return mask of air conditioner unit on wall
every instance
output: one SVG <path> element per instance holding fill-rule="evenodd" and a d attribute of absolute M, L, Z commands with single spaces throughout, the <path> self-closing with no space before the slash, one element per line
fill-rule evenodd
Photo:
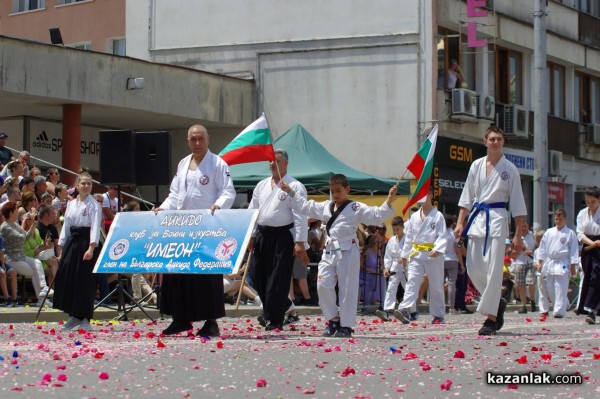
<path fill-rule="evenodd" d="M 562 176 L 562 167 L 563 153 L 559 151 L 549 150 L 548 153 L 548 165 L 549 175 L 556 176 Z"/>
<path fill-rule="evenodd" d="M 452 115 L 462 115 L 474 117 L 477 117 L 477 93 L 473 91 L 465 89 L 452 89 Z"/>
<path fill-rule="evenodd" d="M 586 125 L 586 142 L 590 144 L 600 144 L 600 124 L 596 123 L 591 123 Z"/>
<path fill-rule="evenodd" d="M 477 105 L 478 113 L 478 118 L 490 120 L 495 120 L 495 100 L 493 96 L 481 94 L 477 96 L 477 100 L 478 106 Z"/>
<path fill-rule="evenodd" d="M 521 105 L 512 104 L 510 105 L 506 105 L 504 111 L 504 132 L 507 136 L 527 138 L 529 134 L 529 110 Z"/>

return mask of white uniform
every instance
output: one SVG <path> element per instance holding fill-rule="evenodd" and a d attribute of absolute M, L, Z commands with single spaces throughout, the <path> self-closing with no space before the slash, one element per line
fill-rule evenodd
<path fill-rule="evenodd" d="M 384 310 L 393 310 L 395 307 L 397 291 L 400 283 L 404 289 L 406 285 L 406 274 L 400 260 L 401 258 L 401 253 L 404 243 L 406 235 L 405 235 L 399 240 L 395 234 L 388 240 L 384 257 L 384 268 L 396 273 L 396 274 L 390 276 L 389 279 L 384 302 Z"/>
<path fill-rule="evenodd" d="M 290 229 L 295 242 L 306 242 L 308 233 L 307 216 L 292 209 L 292 200 L 285 192 L 280 189 L 279 185 L 272 186 L 272 177 L 261 180 L 254 189 L 252 199 L 249 205 L 248 209 L 260 209 L 257 224 L 263 226 L 277 227 L 292 224 L 295 226 Z M 307 193 L 304 185 L 292 177 L 286 174 L 281 179 L 295 191 L 296 194 L 306 199 Z"/>
<path fill-rule="evenodd" d="M 317 286 L 320 305 L 326 318 L 330 320 L 339 315 L 341 327 L 351 327 L 355 325 L 358 299 L 360 260 L 359 242 L 356 233 L 359 224 L 377 225 L 393 216 L 394 210 L 385 203 L 379 207 L 371 207 L 359 202 L 351 202 L 343 210 L 336 219 L 329 230 L 323 255 L 318 267 L 318 279 Z M 292 204 L 294 209 L 310 217 L 327 222 L 331 219 L 333 202 L 329 200 L 317 203 L 313 200 L 307 201 L 300 196 L 294 196 Z M 336 303 L 336 297 L 335 288 L 337 283 L 339 287 L 339 313 Z"/>
<path fill-rule="evenodd" d="M 214 203 L 222 209 L 231 208 L 235 198 L 235 192 L 227 164 L 220 158 L 208 150 L 195 172 L 188 169 L 192 158 L 192 154 L 182 159 L 178 165 L 177 173 L 171 184 L 169 195 L 161 205 L 160 208 L 167 210 L 209 209 Z"/>
<path fill-rule="evenodd" d="M 447 277 L 448 304 L 451 310 L 455 308 L 456 286 L 457 278 L 460 265 L 456 245 L 458 244 L 458 240 L 454 236 L 453 229 L 446 228 L 447 250 L 444 254 L 444 273 Z"/>
<path fill-rule="evenodd" d="M 401 255 L 402 259 L 408 259 L 408 279 L 403 300 L 397 309 L 415 309 L 420 284 L 425 273 L 427 273 L 429 280 L 430 304 L 430 315 L 444 319 L 445 313 L 444 288 L 444 254 L 447 248 L 446 227 L 444 216 L 434 206 L 425 217 L 421 210 L 411 215 Z M 436 257 L 429 257 L 430 249 L 418 250 L 415 246 L 420 244 L 432 244 L 432 249 L 440 254 Z"/>
<path fill-rule="evenodd" d="M 575 232 L 566 226 L 559 230 L 555 227 L 547 230 L 542 238 L 539 249 L 539 258 L 543 261 L 542 272 L 546 281 L 547 292 L 550 299 L 554 304 L 554 315 L 564 316 L 566 312 L 568 304 L 567 296 L 570 273 L 570 264 L 576 265 L 578 262 L 578 241 Z"/>
<path fill-rule="evenodd" d="M 481 294 L 481 299 L 477 309 L 480 314 L 496 316 L 501 295 L 503 267 L 503 260 L 505 253 L 505 239 L 508 235 L 509 212 L 505 207 L 489 209 L 489 220 L 487 220 L 486 211 L 482 209 L 474 220 L 468 231 L 467 266 L 469 276 L 477 289 Z M 469 210 L 475 207 L 474 203 L 483 204 L 490 204 L 509 203 L 513 217 L 523 216 L 527 215 L 518 169 L 503 156 L 497 163 L 488 177 L 486 171 L 487 156 L 473 162 L 469 171 L 458 205 Z M 489 230 L 486 235 L 486 226 Z"/>
<path fill-rule="evenodd" d="M 70 226 L 86 227 L 90 227 L 90 242 L 94 242 L 98 244 L 100 240 L 101 218 L 102 211 L 99 203 L 94 199 L 92 195 L 88 195 L 84 201 L 80 202 L 76 199 L 69 201 L 66 208 L 64 224 L 59 236 L 59 245 L 64 246 L 68 237 L 71 235 Z"/>

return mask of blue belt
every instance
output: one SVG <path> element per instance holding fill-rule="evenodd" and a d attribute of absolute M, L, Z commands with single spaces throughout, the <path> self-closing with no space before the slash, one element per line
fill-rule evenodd
<path fill-rule="evenodd" d="M 462 234 L 462 237 L 466 238 L 469 230 L 474 220 L 479 213 L 483 210 L 486 214 L 486 230 L 485 239 L 484 243 L 483 256 L 485 256 L 487 249 L 487 242 L 489 234 L 489 228 L 490 224 L 489 215 L 489 209 L 506 209 L 508 204 L 505 202 L 485 203 L 481 203 L 475 202 L 470 216 L 468 220 L 467 225 L 465 229 Z"/>

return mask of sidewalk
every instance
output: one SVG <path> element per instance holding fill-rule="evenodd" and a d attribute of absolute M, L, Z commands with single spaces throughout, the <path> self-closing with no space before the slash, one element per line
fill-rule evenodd
<path fill-rule="evenodd" d="M 36 321 L 35 319 L 38 309 L 35 305 L 17 308 L 0 308 L 0 323 L 32 323 Z M 226 305 L 226 317 L 232 318 L 249 317 L 256 317 L 261 314 L 261 308 L 257 306 L 240 305 L 239 309 L 236 310 L 234 305 Z M 45 307 L 40 313 L 38 321 L 43 322 L 57 322 L 68 319 L 68 315 L 61 311 Z M 115 310 L 104 307 L 100 307 L 94 311 L 94 319 L 99 320 L 109 320 L 118 318 L 121 313 Z M 319 306 L 299 306 L 295 308 L 300 315 L 305 316 L 323 314 Z M 147 319 L 147 317 L 140 309 L 136 308 L 128 313 L 128 320 Z M 149 315 L 156 319 L 160 319 L 161 316 L 157 308 L 153 306 L 149 306 L 144 308 Z M 508 304 L 506 313 L 515 312 L 521 307 L 515 304 Z M 428 305 L 419 305 L 418 308 L 419 313 L 424 314 L 428 314 Z M 374 314 L 377 309 L 377 305 L 367 306 L 367 314 Z M 469 309 L 475 311 L 476 306 L 469 306 Z M 530 312 L 531 315 L 539 315 L 539 312 Z M 169 318 L 167 315 L 162 318 Z"/>

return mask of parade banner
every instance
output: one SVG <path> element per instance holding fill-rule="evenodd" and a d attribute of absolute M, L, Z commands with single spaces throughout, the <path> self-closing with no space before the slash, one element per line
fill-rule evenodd
<path fill-rule="evenodd" d="M 114 219 L 94 269 L 94 273 L 171 273 L 194 274 L 229 274 L 238 269 L 251 236 L 259 210 L 236 209 L 234 210 L 218 210 L 213 214 L 208 210 L 173 211 L 145 212 L 119 212 Z"/>

